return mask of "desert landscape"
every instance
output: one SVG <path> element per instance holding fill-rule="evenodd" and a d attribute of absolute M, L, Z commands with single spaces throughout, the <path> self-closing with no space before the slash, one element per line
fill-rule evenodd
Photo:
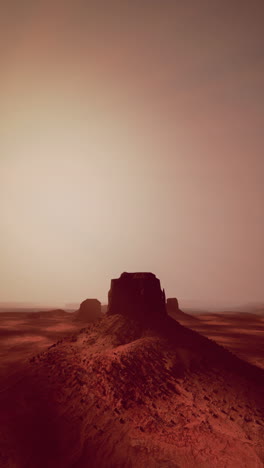
<path fill-rule="evenodd" d="M 244 311 L 226 311 L 215 313 L 188 310 L 188 313 L 170 311 L 170 315 L 182 324 L 215 341 L 226 348 L 239 357 L 257 366 L 264 368 L 264 308 L 247 312 L 246 306 Z"/>
<path fill-rule="evenodd" d="M 36 308 L 25 310 L 25 308 L 19 308 L 14 311 L 7 307 L 0 308 L 0 382 L 8 380 L 26 363 L 29 357 L 43 351 L 61 339 L 77 331 L 91 321 L 100 316 L 101 312 L 90 306 L 87 314 L 85 308 L 86 302 L 84 301 L 80 306 L 79 310 L 67 312 L 61 309 L 49 310 L 39 310 Z"/>
<path fill-rule="evenodd" d="M 0 466 L 4 468 L 26 468 L 45 467 L 68 468 L 100 467 L 104 468 L 127 467 L 195 467 L 208 468 L 212 466 L 230 468 L 263 467 L 264 455 L 263 447 L 264 433 L 263 392 L 264 388 L 263 355 L 263 317 L 240 313 L 235 314 L 189 314 L 181 310 L 177 300 L 168 300 L 165 311 L 163 297 L 152 277 L 139 273 L 129 276 L 124 279 L 113 280 L 109 295 L 108 310 L 98 317 L 89 315 L 94 307 L 94 300 L 83 302 L 87 315 L 80 320 L 80 309 L 75 312 L 54 311 L 1 313 L 1 376 L 0 399 L 1 422 L 0 431 Z M 145 292 L 137 292 L 137 284 L 140 280 Z"/>
<path fill-rule="evenodd" d="M 221 0 L 215 1 L 113 0 L 0 0 L 0 423 L 0 468 L 264 468 L 264 263 L 263 246 L 264 154 L 263 135 L 264 109 L 264 56 L 263 52 L 264 0 Z"/>

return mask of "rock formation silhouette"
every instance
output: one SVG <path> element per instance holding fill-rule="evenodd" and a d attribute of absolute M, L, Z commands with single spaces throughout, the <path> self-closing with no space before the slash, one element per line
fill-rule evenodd
<path fill-rule="evenodd" d="M 161 289 L 160 280 L 152 273 L 141 272 L 131 273 L 125 272 L 121 274 L 120 278 L 111 280 L 111 287 L 108 296 L 108 314 L 121 314 L 136 317 L 163 316 L 167 316 L 166 307 L 166 302 L 165 291 Z"/>
<path fill-rule="evenodd" d="M 179 307 L 179 303 L 177 298 L 168 298 L 167 301 L 167 309 L 169 313 L 169 311 L 176 312 L 180 310 Z"/>
<path fill-rule="evenodd" d="M 84 321 L 86 322 L 90 322 L 95 320 L 101 318 L 101 303 L 99 300 L 95 299 L 86 299 L 86 300 L 82 302 L 78 311 L 76 311 L 76 320 Z"/>

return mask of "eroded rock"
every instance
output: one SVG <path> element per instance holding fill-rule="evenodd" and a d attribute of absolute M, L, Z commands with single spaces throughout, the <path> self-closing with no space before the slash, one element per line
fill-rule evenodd
<path fill-rule="evenodd" d="M 166 299 L 164 290 L 161 289 L 160 280 L 152 273 L 129 273 L 125 272 L 121 274 L 120 278 L 111 280 L 111 287 L 108 296 L 108 314 L 119 314 L 144 317 L 149 316 L 166 315 Z"/>
<path fill-rule="evenodd" d="M 82 302 L 79 309 L 76 313 L 76 319 L 88 322 L 90 322 L 98 319 L 102 317 L 101 310 L 101 303 L 99 300 L 95 299 L 86 299 L 86 300 Z"/>
<path fill-rule="evenodd" d="M 167 301 L 167 310 L 172 312 L 176 312 L 180 310 L 179 307 L 179 303 L 177 298 L 168 298 Z"/>

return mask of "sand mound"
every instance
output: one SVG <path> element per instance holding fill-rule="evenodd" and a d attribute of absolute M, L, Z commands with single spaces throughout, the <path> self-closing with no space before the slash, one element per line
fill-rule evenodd
<path fill-rule="evenodd" d="M 33 359 L 11 388 L 5 389 L 0 393 L 0 410 L 2 422 L 0 432 L 0 465 L 9 468 L 61 467 L 66 468 L 98 467 L 103 468 L 128 467 L 196 467 L 261 468 L 264 460 L 263 445 L 264 423 L 260 407 L 263 400 L 263 371 L 242 361 L 220 346 L 195 332 L 184 327 L 169 317 L 148 322 L 136 321 L 123 315 L 109 315 L 73 336 L 65 339 Z"/>

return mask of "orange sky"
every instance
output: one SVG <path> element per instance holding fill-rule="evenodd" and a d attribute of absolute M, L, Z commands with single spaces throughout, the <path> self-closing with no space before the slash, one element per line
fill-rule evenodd
<path fill-rule="evenodd" d="M 169 295 L 211 303 L 264 301 L 263 288 L 264 263 L 263 178 L 264 65 L 263 44 L 264 7 L 261 1 L 169 1 L 55 1 L 21 2 L 13 0 L 1 6 L 0 18 L 0 210 L 0 301 L 35 301 L 49 303 L 77 302 L 89 296 L 105 300 L 111 279 L 124 271 L 154 271 Z"/>

